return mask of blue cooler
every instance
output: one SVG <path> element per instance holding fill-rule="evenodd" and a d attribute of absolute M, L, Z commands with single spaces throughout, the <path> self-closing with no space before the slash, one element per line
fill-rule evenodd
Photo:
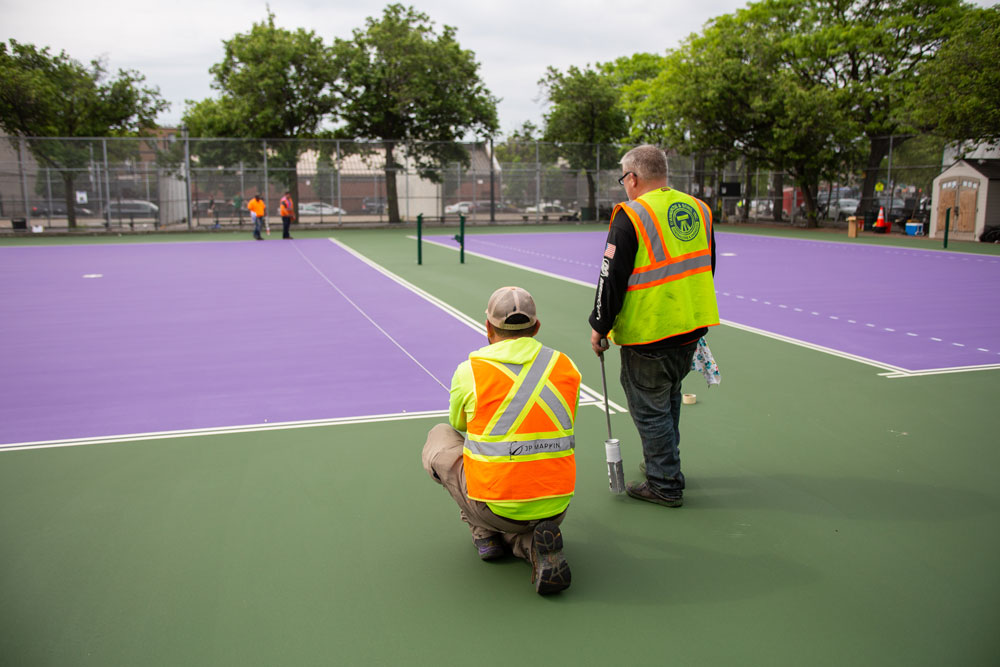
<path fill-rule="evenodd" d="M 923 222 L 905 222 L 905 229 L 906 235 L 912 236 L 916 236 L 923 235 Z"/>

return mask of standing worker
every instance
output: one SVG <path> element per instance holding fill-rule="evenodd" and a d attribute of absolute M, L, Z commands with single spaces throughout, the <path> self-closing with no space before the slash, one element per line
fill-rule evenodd
<path fill-rule="evenodd" d="M 574 424 L 581 380 L 580 372 L 566 355 L 544 346 L 534 338 L 540 327 L 533 298 L 525 289 L 507 286 L 496 290 L 488 300 L 486 330 L 489 345 L 472 352 L 456 369 L 451 383 L 449 424 L 438 424 L 430 431 L 422 453 L 423 466 L 430 476 L 446 489 L 459 506 L 461 519 L 469 526 L 481 560 L 492 560 L 504 556 L 506 548 L 532 565 L 531 579 L 538 594 L 556 593 L 570 586 L 571 572 L 562 551 L 563 543 L 560 527 L 575 488 Z"/>
<path fill-rule="evenodd" d="M 261 234 L 261 230 L 266 214 L 266 205 L 258 193 L 254 196 L 248 203 L 246 208 L 250 210 L 252 221 L 254 225 L 253 236 L 256 240 L 263 240 Z"/>
<path fill-rule="evenodd" d="M 592 349 L 601 356 L 606 336 L 621 347 L 621 382 L 643 447 L 646 481 L 627 483 L 626 492 L 631 497 L 670 507 L 682 507 L 685 480 L 681 471 L 679 451 L 679 415 L 682 401 L 681 382 L 690 369 L 698 341 L 719 319 L 714 286 L 715 244 L 711 212 L 705 202 L 667 187 L 667 158 L 663 151 L 650 144 L 629 150 L 621 160 L 623 185 L 629 201 L 614 206 L 593 310 L 590 316 Z"/>
<path fill-rule="evenodd" d="M 295 218 L 293 202 L 289 191 L 286 190 L 279 203 L 283 227 L 283 239 L 293 239 L 290 235 L 290 224 Z"/>

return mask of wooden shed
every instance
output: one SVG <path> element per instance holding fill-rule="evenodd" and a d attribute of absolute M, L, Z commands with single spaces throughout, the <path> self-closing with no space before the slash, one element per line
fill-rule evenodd
<path fill-rule="evenodd" d="M 950 166 L 933 180 L 933 201 L 930 220 L 930 235 L 939 238 L 944 236 L 946 212 L 950 210 L 949 223 L 949 237 L 959 240 L 977 240 L 986 228 L 1000 225 L 1000 159 L 961 159 Z"/>

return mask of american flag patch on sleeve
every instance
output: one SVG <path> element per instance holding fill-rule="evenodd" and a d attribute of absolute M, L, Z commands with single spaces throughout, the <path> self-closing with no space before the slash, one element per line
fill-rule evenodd
<path fill-rule="evenodd" d="M 616 246 L 607 242 L 606 247 L 604 252 L 604 256 L 610 259 L 614 257 Z"/>

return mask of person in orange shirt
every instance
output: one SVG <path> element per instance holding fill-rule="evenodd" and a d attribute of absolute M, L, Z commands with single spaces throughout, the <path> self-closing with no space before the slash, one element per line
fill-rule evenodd
<path fill-rule="evenodd" d="M 266 205 L 258 193 L 248 202 L 247 207 L 250 212 L 252 220 L 254 225 L 253 236 L 256 240 L 263 240 L 261 236 L 261 226 L 265 223 Z"/>
<path fill-rule="evenodd" d="M 282 219 L 283 229 L 283 239 L 293 239 L 290 235 L 290 223 L 295 219 L 293 202 L 289 191 L 286 191 L 280 201 L 280 215 Z"/>

